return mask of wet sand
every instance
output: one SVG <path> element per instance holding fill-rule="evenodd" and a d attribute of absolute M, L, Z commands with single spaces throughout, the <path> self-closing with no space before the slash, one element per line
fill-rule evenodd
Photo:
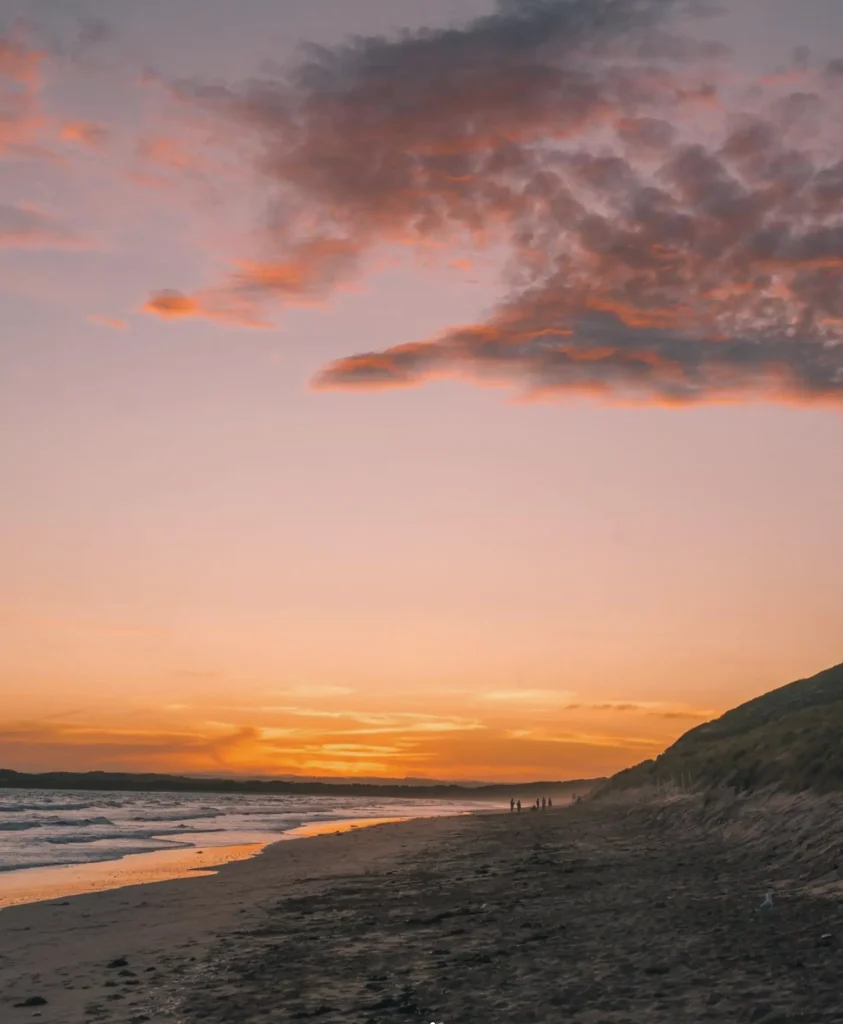
<path fill-rule="evenodd" d="M 211 837 L 212 844 L 205 848 L 182 848 L 128 855 L 118 860 L 27 869 L 20 871 L 0 872 L 0 908 L 48 900 L 58 900 L 71 896 L 182 878 L 193 878 L 215 874 L 221 866 L 255 857 L 272 843 L 327 834 L 334 834 L 382 823 L 404 821 L 405 817 L 338 820 L 309 823 L 290 830 L 282 835 L 261 833 L 249 834 L 230 834 L 225 838 L 238 838 L 236 842 L 221 844 L 218 834 Z"/>
<path fill-rule="evenodd" d="M 577 1021 L 586 1024 L 616 1024 L 759 1021 L 772 1024 L 843 1022 L 843 803 L 839 800 L 707 800 L 690 796 L 667 804 L 585 805 L 546 812 L 419 820 L 274 845 L 254 860 L 229 866 L 213 877 L 160 883 L 0 911 L 0 1021 L 30 1020 L 67 1024 L 100 1021 L 118 1024 L 273 1024 L 312 1019 L 327 1023 L 443 1022 L 450 1024 Z M 775 892 L 772 912 L 757 909 L 767 889 Z M 45 1005 L 14 1008 L 13 1003 L 40 996 Z"/>

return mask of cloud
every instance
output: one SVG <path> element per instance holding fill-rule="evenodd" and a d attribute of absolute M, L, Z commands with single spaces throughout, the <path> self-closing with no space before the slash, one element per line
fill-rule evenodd
<path fill-rule="evenodd" d="M 344 735 L 369 735 L 391 733 L 422 733 L 467 732 L 485 728 L 482 723 L 473 719 L 413 712 L 375 712 L 346 709 L 340 710 L 329 710 L 291 705 L 277 705 L 260 708 L 262 712 L 310 720 L 323 726 L 325 720 L 335 722 L 334 730 L 342 730 Z"/>
<path fill-rule="evenodd" d="M 689 6 L 668 0 L 513 0 L 462 28 L 360 39 L 332 48 L 311 47 L 290 72 L 233 87 L 182 82 L 175 91 L 182 101 L 228 121 L 256 153 L 267 201 L 260 242 L 267 256 L 238 266 L 215 291 L 215 304 L 195 295 L 171 306 L 158 295 L 146 307 L 152 313 L 259 323 L 278 305 L 323 299 L 367 267 L 377 251 L 396 245 L 504 245 L 511 255 L 498 306 L 485 322 L 456 327 L 430 339 L 399 339 L 385 351 L 356 353 L 322 368 L 312 383 L 317 390 L 399 388 L 445 378 L 508 387 L 532 399 L 584 396 L 604 402 L 677 406 L 754 399 L 810 404 L 843 402 L 843 91 L 838 60 L 815 72 L 802 60 L 790 73 L 750 82 L 730 69 L 725 45 L 695 39 L 682 16 Z M 227 301 L 248 316 L 219 316 Z"/>
<path fill-rule="evenodd" d="M 95 314 L 91 314 L 88 318 L 90 322 L 102 327 L 108 328 L 114 330 L 124 331 L 128 329 L 128 322 L 124 319 Z"/>
<path fill-rule="evenodd" d="M 155 314 L 164 318 L 180 318 L 193 317 L 202 315 L 202 306 L 196 299 L 175 290 L 168 290 L 155 293 L 143 307 L 143 311 Z"/>
<path fill-rule="evenodd" d="M 0 247 L 23 248 L 80 248 L 83 244 L 79 236 L 51 215 L 33 206 L 0 204 Z"/>
<path fill-rule="evenodd" d="M 89 709 L 73 713 L 66 711 L 26 721 L 0 721 L 0 762 L 21 769 L 239 772 L 400 776 L 406 774 L 425 774 L 440 778 L 582 778 L 615 771 L 662 750 L 679 732 L 678 717 L 696 720 L 714 715 L 679 705 L 631 701 L 593 701 L 575 705 L 547 702 L 548 693 L 565 700 L 571 695 L 539 687 L 527 702 L 510 699 L 506 690 L 477 695 L 476 716 L 381 709 L 318 707 L 294 705 L 264 706 L 196 703 L 134 704 L 131 709 L 132 726 Z"/>
<path fill-rule="evenodd" d="M 154 293 L 144 305 L 142 311 L 167 319 L 199 318 L 239 327 L 268 327 L 272 325 L 265 312 L 267 298 L 281 299 L 289 305 L 310 305 L 325 296 L 354 274 L 360 247 L 346 239 L 319 238 L 303 242 L 286 254 L 283 259 L 272 261 L 241 260 L 237 262 L 226 286 L 187 294 L 174 290 L 165 290 Z"/>
<path fill-rule="evenodd" d="M 36 148 L 44 118 L 39 102 L 42 85 L 42 65 L 44 56 L 41 52 L 31 49 L 22 38 L 0 35 L 0 156 L 26 155 Z"/>
<path fill-rule="evenodd" d="M 490 241 L 494 219 L 511 220 L 519 198 L 506 184 L 498 185 L 492 175 L 516 169 L 527 147 L 550 132 L 557 141 L 577 134 L 587 125 L 603 125 L 629 87 L 629 75 L 621 68 L 605 82 L 605 69 L 576 62 L 577 47 L 608 46 L 620 33 L 651 21 L 667 0 L 632 5 L 611 0 L 576 0 L 570 3 L 505 4 L 498 13 L 460 30 L 406 34 L 396 40 L 360 39 L 334 49 L 308 47 L 303 61 L 284 78 L 253 81 L 240 88 L 179 82 L 175 93 L 185 103 L 222 116 L 241 133 L 240 144 L 255 153 L 269 194 L 262 243 L 277 256 L 264 262 L 284 268 L 280 274 L 234 274 L 226 286 L 236 293 L 245 288 L 267 303 L 320 298 L 365 266 L 365 258 L 376 246 L 462 236 Z M 637 81 L 637 89 L 652 96 L 664 88 L 679 88 L 680 78 L 669 74 L 651 82 Z"/>
<path fill-rule="evenodd" d="M 111 137 L 111 131 L 103 125 L 88 121 L 75 121 L 66 123 L 61 127 L 60 136 L 63 141 L 76 143 L 91 149 L 100 149 L 107 145 Z"/>
<path fill-rule="evenodd" d="M 408 386 L 445 376 L 515 386 L 531 397 L 585 395 L 611 402 L 675 405 L 759 398 L 807 403 L 843 401 L 843 176 L 840 159 L 824 163 L 789 137 L 788 116 L 734 119 L 719 148 L 673 142 L 655 167 L 638 166 L 631 155 L 597 155 L 583 151 L 554 157 L 556 176 L 550 196 L 566 198 L 563 210 L 556 217 L 545 203 L 544 215 L 556 221 L 553 239 L 544 230 L 539 274 L 525 264 L 528 284 L 503 303 L 488 322 L 450 331 L 439 337 L 339 360 L 318 374 L 314 387 L 369 389 Z M 774 105 L 779 114 L 798 100 L 791 96 Z M 522 226 L 541 230 L 540 219 L 527 215 Z M 792 125 L 793 136 L 805 130 L 799 118 Z"/>
<path fill-rule="evenodd" d="M 120 728 L 40 719 L 0 724 L 0 750 L 6 762 L 20 765 L 25 771 L 29 767 L 55 766 L 69 770 L 89 770 L 92 765 L 113 770 L 133 770 L 144 767 L 151 770 L 191 770 L 214 766 L 223 767 L 231 750 L 255 740 L 255 730 L 248 728 L 230 730 L 226 735 L 210 737 L 188 731 L 168 731 L 151 728 Z"/>
<path fill-rule="evenodd" d="M 20 770 L 90 770 L 284 774 L 375 775 L 397 777 L 422 774 L 439 778 L 511 779 L 584 777 L 614 771 L 660 749 L 657 740 L 607 735 L 596 731 L 558 730 L 551 727 L 519 731 L 495 728 L 453 731 L 409 731 L 397 721 L 393 729 L 368 734 L 323 722 L 316 727 L 239 725 L 222 721 L 194 723 L 177 730 L 140 717 L 132 728 L 105 724 L 70 722 L 66 715 L 0 723 L 0 757 L 5 765 Z"/>
<path fill-rule="evenodd" d="M 666 710 L 650 712 L 651 715 L 669 720 L 708 721 L 718 716 L 719 712 L 713 711 L 677 710 Z"/>
<path fill-rule="evenodd" d="M 635 713 L 670 720 L 676 719 L 705 720 L 716 717 L 720 712 L 709 709 L 699 709 L 666 704 L 662 702 L 627 700 L 606 700 L 595 702 L 574 699 L 577 695 L 571 691 L 544 689 L 517 689 L 485 692 L 481 696 L 482 700 L 511 705 L 513 709 L 518 705 L 531 705 L 558 712 L 576 712 L 587 715 L 594 712 Z"/>
<path fill-rule="evenodd" d="M 197 156 L 188 150 L 179 140 L 167 137 L 155 137 L 142 140 L 139 147 L 139 155 L 142 161 L 164 168 L 181 171 L 197 169 Z"/>
<path fill-rule="evenodd" d="M 538 742 L 561 744 L 575 744 L 593 747 L 605 747 L 615 749 L 622 749 L 652 753 L 659 752 L 663 749 L 663 742 L 657 737 L 611 734 L 606 734 L 588 731 L 561 731 L 531 730 L 528 737 Z"/>
<path fill-rule="evenodd" d="M 0 723 L 0 752 L 6 764 L 35 768 L 45 765 L 73 770 L 89 770 L 93 767 L 121 770 L 211 771 L 218 770 L 297 772 L 324 770 L 330 773 L 381 772 L 398 776 L 410 765 L 428 762 L 434 755 L 433 745 L 454 729 L 436 727 L 456 724 L 435 716 L 400 714 L 374 715 L 381 723 L 380 727 L 359 728 L 356 721 L 361 715 L 338 716 L 336 721 L 317 721 L 309 726 L 299 720 L 285 727 L 206 720 L 178 730 L 155 728 L 138 715 L 138 725 L 129 728 L 104 724 L 70 722 L 67 715 L 32 720 Z M 302 709 L 303 718 L 329 717 Z M 178 711 L 183 707 L 177 704 L 169 710 Z"/>
<path fill-rule="evenodd" d="M 165 290 L 153 294 L 143 306 L 141 311 L 155 315 L 166 320 L 195 319 L 204 319 L 235 326 L 256 327 L 266 327 L 271 326 L 270 322 L 263 318 L 262 314 L 242 296 L 221 290 L 205 290 L 190 295 L 174 290 Z"/>

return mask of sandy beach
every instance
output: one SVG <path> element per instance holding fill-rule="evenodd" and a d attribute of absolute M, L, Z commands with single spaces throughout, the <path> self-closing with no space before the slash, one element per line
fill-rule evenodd
<path fill-rule="evenodd" d="M 664 803 L 588 804 L 541 813 L 501 814 L 409 821 L 272 845 L 254 860 L 226 865 L 217 875 L 143 885 L 0 911 L 0 1020 L 71 1024 L 100 1021 L 110 1024 L 255 1024 L 317 1019 L 322 1022 L 523 1022 L 572 1020 L 588 1024 L 715 1021 L 828 1022 L 843 1020 L 843 838 L 828 823 L 840 819 L 840 801 L 782 797 L 754 801 L 687 797 Z M 773 910 L 757 909 L 769 889 L 774 893 Z"/>

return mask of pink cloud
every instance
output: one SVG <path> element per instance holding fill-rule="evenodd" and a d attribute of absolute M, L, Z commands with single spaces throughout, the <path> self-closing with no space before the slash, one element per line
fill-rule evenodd
<path fill-rule="evenodd" d="M 153 294 L 143 306 L 141 311 L 167 320 L 204 319 L 231 326 L 250 327 L 267 327 L 271 325 L 265 320 L 243 300 L 223 292 L 216 293 L 212 291 L 198 292 L 191 295 L 171 290 L 165 290 Z"/>
<path fill-rule="evenodd" d="M 356 40 L 329 50 L 315 49 L 285 77 L 264 79 L 239 87 L 181 85 L 178 96 L 226 119 L 257 151 L 268 203 L 259 261 L 245 262 L 207 296 L 245 306 L 256 320 L 278 304 L 322 299 L 363 269 L 377 247 L 391 245 L 505 244 L 512 254 L 500 303 L 487 322 L 339 360 L 317 374 L 314 387 L 360 389 L 413 386 L 441 377 L 507 386 L 531 397 L 589 396 L 602 401 L 682 405 L 713 401 L 840 402 L 843 391 L 843 170 L 843 80 L 834 61 L 824 72 L 810 72 L 803 61 L 793 72 L 736 87 L 725 46 L 678 32 L 679 3 L 624 4 L 602 0 L 574 0 L 570 3 L 507 6 L 460 29 Z M 168 314 L 218 316 L 208 299 L 192 297 Z M 147 309 L 162 314 L 161 302 L 153 299 Z"/>
<path fill-rule="evenodd" d="M 22 40 L 10 37 L 0 37 L 0 156 L 25 152 L 37 144 L 45 120 L 39 100 L 42 83 L 41 71 L 44 55 L 28 47 Z"/>

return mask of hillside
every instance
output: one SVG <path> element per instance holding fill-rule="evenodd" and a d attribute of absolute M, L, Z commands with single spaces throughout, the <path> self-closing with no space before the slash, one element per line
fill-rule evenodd
<path fill-rule="evenodd" d="M 615 775 L 598 790 L 600 794 L 649 785 L 669 783 L 695 789 L 727 786 L 746 791 L 772 784 L 793 792 L 809 789 L 820 791 L 843 790 L 843 663 L 809 678 L 790 683 L 734 708 L 717 719 L 691 729 L 655 760 L 649 760 Z"/>

